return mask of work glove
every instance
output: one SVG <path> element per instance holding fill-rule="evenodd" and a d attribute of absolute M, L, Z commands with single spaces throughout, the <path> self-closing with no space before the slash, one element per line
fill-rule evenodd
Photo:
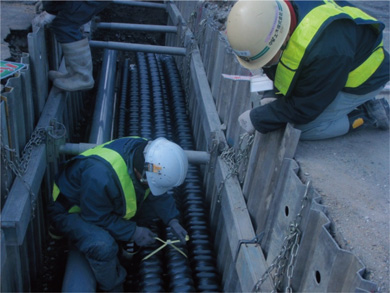
<path fill-rule="evenodd" d="M 136 229 L 132 238 L 138 246 L 143 247 L 152 245 L 156 240 L 155 238 L 156 236 L 152 231 L 147 228 L 143 227 L 136 226 Z"/>
<path fill-rule="evenodd" d="M 42 27 L 43 27 L 47 24 L 51 23 L 56 17 L 56 15 L 51 14 L 45 11 L 43 11 L 43 12 L 36 16 L 32 21 L 33 26 Z"/>
<path fill-rule="evenodd" d="M 255 129 L 251 121 L 250 116 L 250 111 L 252 110 L 247 110 L 239 116 L 238 120 L 240 125 L 247 133 L 252 134 L 255 132 Z"/>
<path fill-rule="evenodd" d="M 187 231 L 180 225 L 178 220 L 176 219 L 172 219 L 169 223 L 170 228 L 171 226 L 172 231 L 181 242 L 184 245 L 186 242 Z"/>

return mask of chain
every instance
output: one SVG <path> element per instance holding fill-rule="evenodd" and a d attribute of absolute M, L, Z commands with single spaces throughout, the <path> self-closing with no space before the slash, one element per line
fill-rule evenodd
<path fill-rule="evenodd" d="M 262 285 L 267 278 L 271 278 L 273 287 L 273 292 L 277 292 L 278 288 L 280 288 L 283 278 L 284 273 L 287 264 L 287 285 L 285 289 L 286 292 L 292 292 L 291 283 L 294 271 L 295 265 L 295 261 L 299 250 L 300 244 L 300 240 L 301 232 L 299 228 L 302 218 L 302 213 L 308 202 L 308 192 L 310 185 L 310 180 L 306 185 L 305 192 L 301 202 L 301 207 L 299 211 L 296 216 L 294 221 L 290 223 L 288 233 L 284 238 L 282 247 L 280 252 L 275 258 L 269 267 L 264 273 L 254 287 L 254 292 L 259 292 Z M 276 267 L 277 269 L 274 275 L 270 274 L 275 270 Z"/>
<path fill-rule="evenodd" d="M 228 168 L 228 173 L 224 179 L 221 182 L 218 188 L 217 199 L 218 197 L 218 203 L 220 203 L 222 191 L 224 185 L 227 180 L 233 176 L 237 176 L 239 173 L 240 168 L 244 171 L 241 173 L 245 174 L 250 152 L 254 139 L 254 134 L 245 133 L 240 136 L 238 144 L 238 150 L 236 151 L 234 147 L 229 148 L 225 150 L 221 153 L 220 158 L 227 164 Z M 242 178 L 246 178 L 243 175 Z"/>
<path fill-rule="evenodd" d="M 8 145 L 1 144 L 2 154 L 3 159 L 7 167 L 12 170 L 14 174 L 18 177 L 22 177 L 26 172 L 31 156 L 32 149 L 34 145 L 38 146 L 45 140 L 46 136 L 46 132 L 45 128 L 39 128 L 33 132 L 30 139 L 25 146 L 25 148 L 23 149 L 21 158 L 20 159 L 15 149 L 10 148 Z M 6 151 L 9 155 L 7 158 Z"/>
<path fill-rule="evenodd" d="M 8 184 L 9 178 L 8 174 L 9 172 L 9 168 L 8 168 L 6 152 L 2 150 L 4 149 L 2 148 L 1 147 L 1 152 L 2 162 L 3 162 L 2 166 L 4 166 L 4 176 L 2 176 L 2 179 L 4 179 L 4 183 L 5 191 L 4 199 L 5 201 L 8 196 L 9 192 Z M 1 133 L 0 136 L 0 140 L 2 141 L 1 137 Z"/>
<path fill-rule="evenodd" d="M 30 185 L 26 181 L 23 177 L 26 172 L 31 159 L 32 150 L 34 146 L 38 146 L 45 142 L 48 133 L 53 139 L 59 139 L 65 135 L 65 127 L 63 124 L 53 121 L 49 127 L 45 128 L 42 127 L 35 129 L 31 135 L 30 140 L 26 144 L 21 154 L 21 159 L 18 155 L 16 150 L 11 148 L 7 145 L 3 144 L 1 139 L 1 144 L 2 160 L 4 164 L 5 171 L 5 186 L 6 194 L 5 198 L 7 198 L 10 191 L 8 187 L 8 170 L 10 170 L 20 179 L 27 189 L 30 195 L 31 200 L 32 214 L 33 219 L 35 215 L 36 204 L 35 195 L 31 189 Z"/>

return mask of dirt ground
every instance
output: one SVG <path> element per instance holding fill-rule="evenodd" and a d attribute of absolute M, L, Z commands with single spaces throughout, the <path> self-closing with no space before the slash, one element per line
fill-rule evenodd
<path fill-rule="evenodd" d="M 390 198 L 389 193 L 390 179 L 389 164 L 390 159 L 389 144 L 389 132 L 372 129 L 363 129 L 342 137 L 314 142 L 300 142 L 295 157 L 300 166 L 300 176 L 303 181 L 311 180 L 313 185 L 323 198 L 323 202 L 327 207 L 329 217 L 333 220 L 342 240 L 341 247 L 352 252 L 362 261 L 362 265 L 366 267 L 368 272 L 367 277 L 378 285 L 381 292 L 390 292 L 390 286 L 390 262 L 389 256 L 390 252 Z M 10 58 L 8 50 L 8 42 L 12 42 L 12 38 L 9 34 L 11 29 L 27 31 L 34 15 L 34 1 L 2 1 L 0 5 L 1 17 L 1 59 Z M 385 46 L 389 51 L 389 1 L 354 1 L 355 4 L 386 23 L 385 38 Z M 23 41 L 21 45 L 11 48 L 13 58 L 18 58 L 14 50 L 24 46 Z M 389 90 L 383 95 L 389 100 Z"/>

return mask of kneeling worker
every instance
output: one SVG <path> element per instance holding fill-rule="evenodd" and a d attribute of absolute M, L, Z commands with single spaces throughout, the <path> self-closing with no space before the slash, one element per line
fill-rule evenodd
<path fill-rule="evenodd" d="M 119 250 L 117 241 L 134 241 L 137 245 L 142 247 L 152 245 L 155 241 L 155 236 L 153 232 L 145 226 L 156 217 L 160 218 L 166 225 L 170 226 L 175 235 L 184 243 L 187 232 L 178 222 L 179 211 L 176 209 L 174 197 L 166 193 L 169 189 L 182 184 L 186 176 L 188 168 L 188 158 L 180 146 L 163 138 L 150 141 L 141 138 L 125 137 L 98 146 L 84 152 L 68 161 L 56 177 L 53 194 L 53 201 L 49 207 L 49 216 L 55 231 L 67 237 L 72 245 L 82 253 L 89 263 L 100 289 L 104 291 L 120 290 L 126 276 L 126 270 L 120 265 L 117 255 Z"/>
<path fill-rule="evenodd" d="M 389 130 L 389 103 L 384 99 L 374 99 L 389 80 L 389 54 L 383 47 L 383 34 L 384 24 L 345 1 L 303 1 L 273 0 L 271 1 L 238 1 L 232 8 L 227 20 L 227 34 L 228 40 L 240 64 L 251 71 L 262 69 L 273 82 L 276 93 L 273 101 L 245 112 L 239 118 L 240 125 L 248 132 L 258 131 L 264 133 L 279 129 L 289 123 L 301 130 L 301 140 L 316 140 L 340 136 L 362 125 L 368 125 L 385 130 Z"/>

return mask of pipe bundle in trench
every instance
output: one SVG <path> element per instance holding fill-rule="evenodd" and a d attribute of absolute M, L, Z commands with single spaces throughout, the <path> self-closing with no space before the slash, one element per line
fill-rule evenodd
<path fill-rule="evenodd" d="M 134 257 L 128 267 L 128 277 L 125 283 L 125 291 L 160 292 L 166 291 L 177 292 L 189 292 L 220 291 L 220 279 L 218 275 L 208 223 L 207 210 L 205 206 L 200 170 L 196 165 L 190 165 L 185 182 L 179 187 L 169 191 L 175 199 L 181 215 L 181 222 L 189 234 L 190 239 L 186 245 L 176 245 L 189 257 L 187 258 L 169 246 L 143 261 L 141 260 L 156 248 L 150 248 L 144 249 Z M 139 136 L 151 139 L 164 137 L 177 143 L 185 150 L 194 150 L 195 148 L 189 119 L 187 115 L 185 98 L 176 64 L 171 56 L 137 53 L 136 64 L 129 64 L 129 60 L 125 61 L 123 70 L 117 122 L 117 138 L 125 136 Z M 156 222 L 152 229 L 161 239 L 174 239 L 172 232 L 161 223 Z M 126 250 L 132 254 L 134 247 L 130 243 Z"/>

